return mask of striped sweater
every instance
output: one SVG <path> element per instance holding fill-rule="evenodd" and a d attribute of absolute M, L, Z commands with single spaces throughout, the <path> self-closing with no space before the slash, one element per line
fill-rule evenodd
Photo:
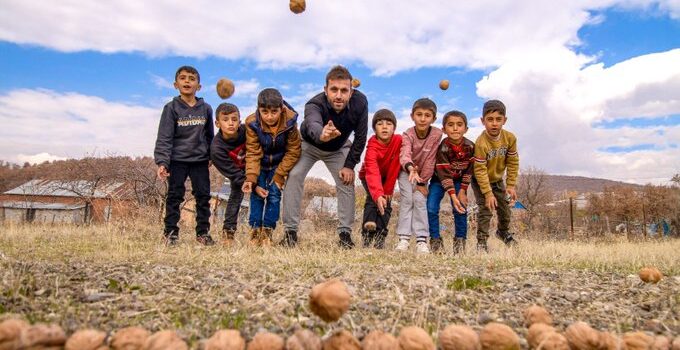
<path fill-rule="evenodd" d="M 466 191 L 471 181 L 473 171 L 474 143 L 465 137 L 460 144 L 455 144 L 449 138 L 445 138 L 440 144 L 437 153 L 437 161 L 435 167 L 437 176 L 441 181 L 443 187 L 450 195 L 455 195 L 454 181 L 461 181 L 461 190 Z"/>

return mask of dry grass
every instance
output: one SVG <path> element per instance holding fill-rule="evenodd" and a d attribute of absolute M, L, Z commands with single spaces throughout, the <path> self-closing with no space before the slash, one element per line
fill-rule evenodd
<path fill-rule="evenodd" d="M 506 249 L 496 240 L 491 240 L 491 254 L 474 253 L 474 237 L 468 241 L 468 253 L 462 257 L 408 254 L 362 249 L 343 251 L 335 247 L 336 236 L 331 232 L 301 232 L 302 246 L 297 249 L 251 249 L 244 234 L 240 233 L 237 247 L 201 247 L 185 233 L 178 247 L 166 248 L 160 244 L 158 227 L 141 224 L 121 226 L 60 227 L 56 226 L 0 226 L 0 313 L 20 314 L 32 321 L 58 322 L 69 332 L 84 326 L 110 330 L 129 325 L 140 325 L 150 329 L 175 328 L 192 343 L 209 336 L 218 328 L 235 327 L 251 338 L 260 328 L 288 336 L 298 324 L 322 334 L 336 328 L 347 328 L 360 337 L 373 328 L 396 332 L 404 325 L 417 324 L 433 335 L 450 323 L 466 323 L 476 328 L 492 320 L 507 323 L 521 334 L 527 331 L 522 327 L 521 310 L 532 303 L 542 304 L 552 311 L 559 328 L 580 319 L 616 333 L 640 328 L 674 336 L 680 333 L 680 258 L 680 241 L 628 242 L 612 240 L 608 242 L 534 242 L 524 239 L 516 249 Z M 341 277 L 349 286 L 354 298 L 349 312 L 335 324 L 326 324 L 309 312 L 306 301 L 311 286 L 329 277 Z M 657 266 L 667 276 L 657 285 L 643 285 L 637 276 L 638 268 L 648 265 Z M 450 236 L 445 236 L 447 248 L 450 253 Z M 393 248 L 395 237 L 387 244 Z"/>

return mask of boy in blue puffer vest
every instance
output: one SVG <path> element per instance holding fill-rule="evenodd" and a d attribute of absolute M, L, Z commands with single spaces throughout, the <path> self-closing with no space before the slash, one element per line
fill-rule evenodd
<path fill-rule="evenodd" d="M 301 151 L 301 138 L 296 124 L 298 115 L 290 105 L 284 101 L 279 91 L 273 88 L 266 88 L 259 93 L 257 111 L 245 119 L 246 133 L 246 179 L 242 188 L 244 193 L 256 192 L 250 195 L 250 208 L 249 225 L 251 226 L 250 237 L 251 244 L 258 246 L 270 246 L 272 242 L 272 233 L 279 218 L 281 194 L 288 174 L 300 157 Z"/>

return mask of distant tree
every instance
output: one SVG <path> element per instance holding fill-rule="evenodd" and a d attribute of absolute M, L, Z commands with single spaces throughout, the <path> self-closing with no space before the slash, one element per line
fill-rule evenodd
<path fill-rule="evenodd" d="M 680 174 L 676 174 L 672 177 L 671 182 L 673 182 L 674 186 L 680 186 Z"/>
<path fill-rule="evenodd" d="M 548 188 L 547 184 L 548 178 L 544 170 L 531 166 L 520 171 L 517 188 L 518 198 L 521 203 L 527 208 L 527 212 L 524 218 L 525 224 L 529 230 L 534 230 L 534 219 L 538 214 L 539 207 L 548 203 L 553 199 L 553 192 Z"/>

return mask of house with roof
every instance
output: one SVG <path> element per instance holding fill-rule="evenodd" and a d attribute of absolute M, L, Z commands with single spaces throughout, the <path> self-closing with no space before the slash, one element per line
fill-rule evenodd
<path fill-rule="evenodd" d="M 69 181 L 59 180 L 46 180 L 36 179 L 27 182 L 15 188 L 0 194 L 0 221 L 20 223 L 25 222 L 56 223 L 69 223 L 78 224 L 94 222 L 108 222 L 114 218 L 124 216 L 129 210 L 132 196 L 130 188 L 121 182 L 100 183 L 84 180 Z"/>

